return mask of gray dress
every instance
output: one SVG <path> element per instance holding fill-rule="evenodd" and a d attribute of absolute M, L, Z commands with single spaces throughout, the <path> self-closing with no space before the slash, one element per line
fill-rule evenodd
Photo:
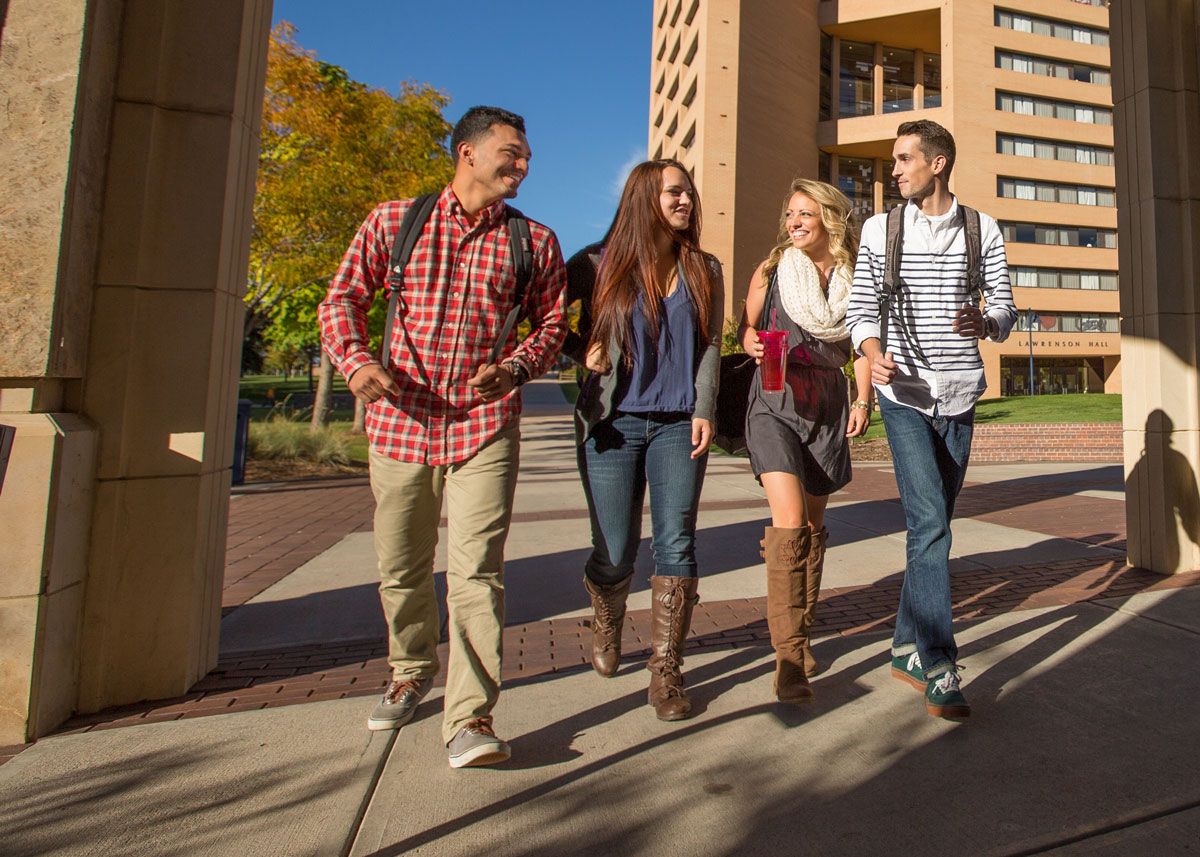
<path fill-rule="evenodd" d="M 798 474 L 807 494 L 830 495 L 851 481 L 851 466 L 847 432 L 849 407 L 844 367 L 853 352 L 850 337 L 837 342 L 826 342 L 813 337 L 792 320 L 783 307 L 773 282 L 765 299 L 760 325 L 769 327 L 772 308 L 777 311 L 776 328 L 788 330 L 789 357 L 784 389 L 777 392 L 762 391 L 761 368 L 756 371 L 749 398 L 745 431 L 745 437 L 751 463 L 756 479 L 766 472 L 780 471 Z"/>

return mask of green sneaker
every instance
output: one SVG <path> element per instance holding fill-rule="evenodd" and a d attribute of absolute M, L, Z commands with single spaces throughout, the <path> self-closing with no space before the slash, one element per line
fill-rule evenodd
<path fill-rule="evenodd" d="M 924 671 L 918 655 L 915 651 L 908 654 L 892 657 L 891 666 L 892 676 L 907 683 L 919 691 L 925 691 L 928 683 L 924 676 Z"/>
<path fill-rule="evenodd" d="M 950 669 L 929 681 L 925 690 L 925 695 L 927 710 L 931 716 L 945 718 L 964 718 L 970 715 L 970 707 L 960 689 L 960 682 L 956 669 L 953 665 Z"/>

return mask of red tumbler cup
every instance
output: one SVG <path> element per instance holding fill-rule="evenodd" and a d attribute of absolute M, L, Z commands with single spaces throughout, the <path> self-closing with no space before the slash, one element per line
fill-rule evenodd
<path fill-rule="evenodd" d="M 788 335 L 786 330 L 773 330 L 763 331 L 759 330 L 758 336 L 764 350 L 761 365 L 762 373 L 762 390 L 767 391 L 779 391 L 783 389 L 788 349 L 787 344 Z"/>

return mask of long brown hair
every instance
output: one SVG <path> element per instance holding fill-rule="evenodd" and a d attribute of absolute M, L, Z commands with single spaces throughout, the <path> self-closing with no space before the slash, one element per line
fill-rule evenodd
<path fill-rule="evenodd" d="M 627 362 L 630 358 L 630 322 L 640 294 L 643 298 L 645 314 L 655 339 L 659 332 L 661 298 L 655 287 L 655 260 L 654 238 L 657 231 L 668 233 L 674 243 L 684 282 L 696 311 L 697 344 L 706 343 L 713 288 L 713 278 L 708 258 L 700 249 L 701 214 L 700 201 L 686 168 L 673 158 L 642 162 L 634 168 L 626 182 L 614 220 L 604 240 L 604 252 L 597 276 L 592 302 L 593 325 L 590 344 L 599 343 L 606 349 L 610 340 L 616 337 Z M 681 230 L 673 229 L 663 215 L 660 200 L 663 184 L 663 174 L 668 167 L 675 167 L 684 173 L 691 185 L 692 212 L 688 226 Z"/>
<path fill-rule="evenodd" d="M 843 266 L 852 279 L 857 256 L 859 243 L 854 221 L 852 203 L 838 188 L 824 182 L 801 178 L 796 178 L 792 183 L 787 196 L 783 202 L 777 243 L 770 252 L 763 271 L 764 282 L 769 282 L 772 274 L 778 266 L 786 250 L 793 246 L 787 227 L 787 213 L 792 196 L 801 192 L 819 205 L 822 223 L 828 235 L 829 249 L 839 268 Z"/>

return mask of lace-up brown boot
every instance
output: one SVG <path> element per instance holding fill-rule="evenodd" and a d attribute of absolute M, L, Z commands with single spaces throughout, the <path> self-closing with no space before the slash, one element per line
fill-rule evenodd
<path fill-rule="evenodd" d="M 595 671 L 602 676 L 611 677 L 618 671 L 621 655 L 621 637 L 626 608 L 626 601 L 632 579 L 632 574 L 621 581 L 613 584 L 598 584 L 585 577 L 585 586 L 590 596 L 593 611 L 592 626 L 593 633 L 592 652 L 592 664 Z"/>
<path fill-rule="evenodd" d="M 814 657 L 811 645 L 811 633 L 814 626 L 816 608 L 818 603 L 828 536 L 828 530 L 823 526 L 820 531 L 813 534 L 806 566 L 806 587 L 805 630 L 802 650 L 805 673 L 807 677 L 812 677 L 820 673 L 823 668 Z"/>
<path fill-rule="evenodd" d="M 805 613 L 808 605 L 807 564 L 813 540 L 811 526 L 798 528 L 766 527 L 762 553 L 767 568 L 767 619 L 771 641 L 776 653 L 775 693 L 780 702 L 794 704 L 811 701 L 813 694 L 805 672 L 803 651 L 807 640 Z"/>
<path fill-rule="evenodd" d="M 652 653 L 646 667 L 651 673 L 647 700 L 660 720 L 669 721 L 684 719 L 691 715 L 691 704 L 684 689 L 684 679 L 681 671 L 685 638 L 688 632 L 694 606 L 699 600 L 697 593 L 698 579 L 693 577 L 652 576 Z"/>

